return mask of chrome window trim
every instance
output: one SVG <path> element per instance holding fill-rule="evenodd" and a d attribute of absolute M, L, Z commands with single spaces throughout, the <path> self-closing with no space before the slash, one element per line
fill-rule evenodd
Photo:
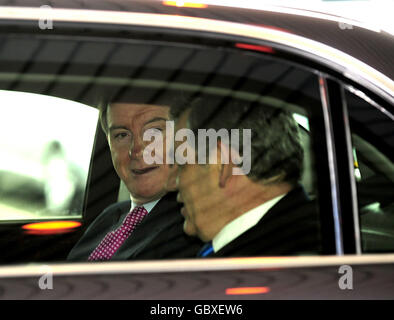
<path fill-rule="evenodd" d="M 352 86 L 348 84 L 343 84 L 344 89 L 346 89 L 353 94 L 363 100 L 383 113 L 392 120 L 394 121 L 394 113 L 392 113 L 385 108 L 381 106 L 381 105 L 377 103 L 361 90 L 357 89 Z"/>
<path fill-rule="evenodd" d="M 293 49 L 299 54 L 324 64 L 336 70 L 346 77 L 376 92 L 394 104 L 394 81 L 375 69 L 345 53 L 329 46 L 297 35 L 264 27 L 202 18 L 145 13 L 122 12 L 116 11 L 43 8 L 5 7 L 0 7 L 0 19 L 7 20 L 14 20 L 37 21 L 37 29 L 39 29 L 39 21 L 45 21 L 50 18 L 53 22 L 53 28 L 56 28 L 56 21 L 99 24 L 112 24 L 161 28 L 203 32 L 208 33 L 242 37 L 249 41 L 250 39 L 268 41 L 281 46 L 286 50 Z"/>
<path fill-rule="evenodd" d="M 356 249 L 358 254 L 362 254 L 361 235 L 360 215 L 359 215 L 357 186 L 356 183 L 356 179 L 354 173 L 354 163 L 349 163 L 351 179 L 352 197 L 353 206 L 354 210 L 353 214 L 354 216 L 354 220 L 357 225 L 355 225 L 356 239 Z M 376 109 L 384 114 L 389 118 L 394 121 L 394 115 L 389 111 L 377 103 L 362 91 L 357 89 L 352 86 L 348 84 L 341 84 L 344 90 L 347 90 L 351 93 L 363 100 Z M 353 159 L 353 156 L 351 148 L 353 147 L 353 142 L 351 136 L 351 131 L 348 114 L 347 101 L 345 101 L 343 105 L 344 106 L 345 120 L 345 125 L 347 144 L 350 148 L 348 151 L 349 155 L 349 159 Z"/>
<path fill-rule="evenodd" d="M 345 96 L 345 87 L 341 84 L 340 84 L 342 92 L 343 101 L 342 102 L 343 110 L 342 108 L 344 123 L 345 135 L 348 157 L 348 171 L 350 175 L 350 185 L 351 191 L 352 201 L 354 228 L 354 233 L 356 249 L 356 254 L 362 254 L 361 234 L 360 223 L 357 198 L 358 200 L 357 190 L 354 171 L 354 162 L 352 150 L 352 146 L 351 131 L 349 121 L 347 103 Z"/>
<path fill-rule="evenodd" d="M 330 181 L 331 191 L 331 202 L 333 211 L 334 225 L 335 242 L 336 252 L 339 255 L 344 255 L 344 249 L 342 233 L 341 216 L 339 201 L 339 191 L 338 187 L 336 159 L 334 145 L 334 137 L 332 124 L 331 119 L 331 109 L 328 100 L 328 95 L 326 79 L 324 75 L 321 73 L 317 76 L 319 76 L 319 84 L 320 94 L 321 98 L 327 145 L 327 151 Z"/>
<path fill-rule="evenodd" d="M 296 268 L 307 268 L 346 265 L 369 265 L 390 264 L 394 264 L 394 254 L 367 254 L 365 255 L 326 256 L 282 257 L 231 258 L 209 259 L 209 263 L 204 259 L 189 259 L 154 261 L 126 261 L 120 262 L 80 263 L 60 263 L 46 264 L 22 265 L 0 266 L 0 279 L 24 277 L 40 277 L 45 273 L 49 271 L 55 276 L 73 276 L 82 275 L 117 274 L 172 273 L 187 272 L 210 271 L 253 270 L 285 269 Z"/>

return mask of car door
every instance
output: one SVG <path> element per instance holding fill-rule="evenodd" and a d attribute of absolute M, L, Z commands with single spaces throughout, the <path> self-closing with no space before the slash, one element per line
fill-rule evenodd
<path fill-rule="evenodd" d="M 245 103 L 261 102 L 290 111 L 297 122 L 302 135 L 305 157 L 302 184 L 316 207 L 321 235 L 321 255 L 341 255 L 361 252 L 361 246 L 358 216 L 359 206 L 355 198 L 356 182 L 355 158 L 359 158 L 360 151 L 354 151 L 351 138 L 353 122 L 357 123 L 357 116 L 352 115 L 349 128 L 347 118 L 352 107 L 344 103 L 349 85 L 365 93 L 380 106 L 392 103 L 373 91 L 369 83 L 358 83 L 345 72 L 343 66 L 320 53 L 338 53 L 287 33 L 278 33 L 269 28 L 255 29 L 248 26 L 241 27 L 218 21 L 209 26 L 201 25 L 190 27 L 188 17 L 180 17 L 175 26 L 160 15 L 149 16 L 160 24 L 153 26 L 146 22 L 142 23 L 138 14 L 131 14 L 115 27 L 97 19 L 95 23 L 59 20 L 52 34 L 36 29 L 36 19 L 26 20 L 17 34 L 2 34 L 4 47 L 2 59 L 5 66 L 0 75 L 1 88 L 12 92 L 27 92 L 65 99 L 72 102 L 94 107 L 109 97 L 115 101 L 130 101 L 146 104 L 170 105 L 179 94 L 188 97 L 209 96 L 211 102 L 219 106 L 230 99 L 239 100 Z M 81 214 L 78 219 L 61 218 L 61 220 L 76 220 L 81 226 L 59 235 L 31 232 L 27 234 L 21 226 L 41 219 L 5 221 L 2 226 L 1 245 L 14 253 L 4 257 L 4 263 L 47 261 L 64 261 L 67 253 L 81 234 L 105 207 L 114 202 L 129 197 L 127 192 L 122 194 L 119 179 L 114 172 L 105 136 L 97 122 L 97 113 L 90 131 L 94 141 L 89 146 L 84 144 L 90 160 Z M 72 120 L 68 129 L 75 146 L 81 139 Z M 15 55 L 16 49 L 8 48 L 10 42 L 16 47 L 23 48 L 23 56 Z M 203 265 L 195 259 L 193 266 L 204 269 Z M 169 268 L 176 271 L 176 264 L 167 261 Z M 374 165 L 368 171 L 379 171 L 380 166 Z M 373 110 L 387 114 L 372 103 Z M 250 39 L 250 31 L 258 32 Z M 58 103 L 53 103 L 50 108 L 56 108 Z M 77 118 L 81 109 L 72 117 Z"/>
<path fill-rule="evenodd" d="M 318 211 L 328 210 L 331 206 L 329 180 L 321 179 L 320 187 L 329 192 L 318 192 L 315 171 L 319 169 L 320 177 L 328 176 L 327 152 L 324 143 L 317 143 L 308 130 L 325 137 L 319 89 L 319 78 L 310 67 L 283 59 L 281 50 L 275 49 L 268 45 L 250 47 L 235 40 L 201 38 L 197 31 L 196 39 L 178 35 L 172 30 L 158 29 L 159 33 L 141 31 L 128 27 L 111 30 L 106 25 L 84 24 L 86 28 L 76 39 L 70 32 L 80 23 L 61 22 L 51 35 L 36 28 L 34 20 L 17 34 L 2 34 L 3 49 L 1 58 L 4 64 L 1 88 L 9 92 L 29 93 L 46 97 L 54 97 L 74 103 L 76 107 L 64 107 L 74 111 L 67 117 L 60 112 L 60 104 L 56 99 L 41 111 L 37 106 L 37 120 L 21 109 L 14 112 L 15 116 L 19 115 L 32 124 L 30 139 L 40 130 L 45 130 L 46 122 L 50 127 L 40 136 L 55 143 L 48 146 L 43 157 L 55 156 L 54 165 L 45 160 L 54 170 L 55 183 L 50 184 L 54 188 L 61 186 L 68 188 L 69 182 L 60 176 L 56 167 L 62 164 L 59 158 L 64 157 L 66 153 L 52 136 L 58 135 L 69 144 L 69 152 L 76 154 L 85 153 L 84 183 L 76 193 L 79 199 L 78 217 L 62 216 L 59 211 L 43 220 L 58 221 L 71 220 L 82 224 L 69 230 L 63 226 L 53 231 L 25 230 L 26 225 L 41 221 L 41 217 L 16 221 L 10 213 L 2 224 L 2 246 L 12 248 L 9 255 L 3 256 L 4 263 L 50 261 L 62 261 L 81 234 L 104 208 L 119 199 L 119 179 L 114 172 L 105 136 L 98 125 L 96 107 L 105 99 L 148 104 L 169 105 L 180 95 L 187 97 L 206 95 L 214 103 L 219 105 L 229 99 L 236 99 L 250 103 L 260 99 L 275 106 L 283 106 L 291 111 L 305 134 L 307 168 L 304 179 L 309 193 L 317 202 Z M 332 223 L 329 213 L 321 215 L 327 219 L 324 249 L 325 253 L 335 253 Z M 84 131 L 88 125 L 83 110 L 91 111 L 88 132 Z M 11 140 L 10 130 L 4 132 L 5 140 Z M 318 148 L 322 152 L 315 152 L 312 148 Z M 314 161 L 315 157 L 321 157 L 321 161 Z M 7 119 L 10 124 L 17 119 Z M 139 38 L 147 32 L 147 37 Z M 23 147 L 23 139 L 16 139 L 21 142 Z M 33 144 L 26 139 L 26 144 Z"/>

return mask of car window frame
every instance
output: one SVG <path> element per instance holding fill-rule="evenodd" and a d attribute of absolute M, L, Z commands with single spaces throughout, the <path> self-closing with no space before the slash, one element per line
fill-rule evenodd
<path fill-rule="evenodd" d="M 337 223 L 339 219 L 332 216 L 333 208 L 337 205 L 331 201 L 335 199 L 332 195 L 337 187 L 328 179 L 332 175 L 333 168 L 327 156 L 333 154 L 331 146 L 326 145 L 327 139 L 331 137 L 331 131 L 327 126 L 330 122 L 330 116 L 324 113 L 324 107 L 320 110 L 315 110 L 316 114 L 312 115 L 316 124 L 311 127 L 321 138 L 320 143 L 314 143 L 315 153 L 319 158 L 316 169 L 321 177 L 319 188 L 320 215 L 322 219 L 323 249 L 323 254 L 342 254 L 342 239 L 340 235 L 340 227 Z M 93 155 L 87 183 L 81 231 L 85 230 L 104 208 L 117 201 L 120 180 L 111 166 L 110 155 L 105 136 L 98 125 L 96 132 Z M 193 30 L 181 33 L 175 28 L 162 30 L 159 34 L 150 34 L 156 28 L 146 27 L 146 29 L 127 26 L 130 39 L 130 32 L 136 39 L 142 39 L 148 31 L 150 35 L 149 40 L 155 39 L 159 41 L 192 45 L 212 46 L 217 47 L 220 40 L 220 46 L 244 53 L 244 49 L 237 48 L 236 44 L 243 41 L 257 42 L 262 46 L 274 46 L 276 57 L 309 69 L 315 73 L 326 72 L 327 67 L 316 68 L 319 64 L 308 57 L 300 56 L 298 51 L 266 41 L 246 39 L 238 35 L 230 36 L 217 33 L 208 34 L 204 33 L 200 34 Z M 89 26 L 95 31 L 93 36 L 89 33 L 85 39 L 108 39 L 109 36 L 114 41 L 126 41 L 124 34 L 105 25 L 90 24 Z M 263 53 L 252 51 L 247 51 L 248 54 L 258 55 Z M 102 170 L 98 164 L 103 161 L 107 163 Z M 41 31 L 35 30 L 38 36 L 47 36 Z M 63 34 L 65 30 L 55 32 L 56 36 Z M 67 23 L 63 27 L 71 27 Z M 186 36 L 189 32 L 193 37 Z M 96 181 L 107 182 L 102 184 Z M 94 194 L 99 191 L 99 196 Z M 82 34 L 79 38 L 85 38 Z M 331 185 L 326 184 L 327 180 Z M 323 145 L 321 140 L 325 141 Z"/>
<path fill-rule="evenodd" d="M 97 204 L 92 196 L 95 189 L 92 183 L 98 179 L 102 178 L 103 173 L 96 171 L 94 162 L 98 160 L 102 154 L 102 147 L 105 140 L 100 134 L 100 128 L 97 129 L 94 147 L 94 156 L 92 162 L 92 167 L 89 173 L 87 192 L 85 195 L 84 220 L 88 221 L 92 219 L 91 215 L 93 211 L 98 212 L 97 208 L 104 208 L 110 201 L 115 202 L 117 197 L 117 191 L 109 190 L 106 199 Z M 309 67 L 320 73 L 320 78 L 322 82 L 331 83 L 331 79 L 327 80 L 327 75 L 332 76 L 338 79 L 344 79 L 348 82 L 354 84 L 353 80 L 339 70 L 332 69 L 324 63 L 310 59 L 311 52 L 303 53 L 290 47 L 286 47 L 281 44 L 270 43 L 278 50 L 278 56 L 286 59 L 293 58 L 295 62 Z M 221 44 L 233 45 L 236 41 L 246 41 L 251 43 L 263 45 L 268 43 L 260 39 L 251 38 L 245 38 L 238 35 L 231 36 L 218 33 L 203 34 L 206 37 L 201 37 L 194 31 L 173 28 L 171 29 L 161 30 L 161 34 L 155 35 L 159 38 L 166 34 L 172 39 L 182 38 L 177 41 L 190 41 L 190 37 L 197 43 L 203 43 L 206 45 L 217 43 L 217 36 L 221 39 Z M 328 249 L 326 253 L 341 255 L 345 253 L 350 253 L 355 252 L 350 243 L 349 247 L 343 244 L 343 236 L 344 230 L 342 225 L 335 224 L 338 218 L 328 217 L 323 227 L 327 241 L 326 245 Z M 338 169 L 338 153 L 344 152 L 346 155 L 349 151 L 349 144 L 338 146 L 338 152 L 333 145 L 322 148 L 323 154 L 328 151 L 333 157 L 331 160 L 331 168 L 324 168 L 326 177 L 338 174 L 338 170 L 345 172 L 348 177 L 349 172 L 346 173 L 346 168 Z M 90 30 L 85 30 L 86 33 L 98 37 L 124 38 L 126 35 L 121 36 L 121 30 L 111 30 L 110 26 L 91 23 L 79 23 L 79 26 L 89 26 Z M 328 138 L 337 143 L 338 138 L 334 136 L 332 130 L 338 126 L 339 128 L 346 129 L 346 125 L 341 122 L 338 123 L 334 121 L 331 114 L 325 114 L 326 117 L 321 135 Z M 330 188 L 326 190 L 329 194 L 325 195 L 328 199 L 326 203 L 341 209 L 342 204 L 337 205 L 332 203 L 333 198 L 332 193 L 339 187 L 338 182 L 330 181 Z M 133 32 L 141 37 L 148 32 L 156 29 L 148 26 L 144 27 L 138 26 L 128 26 L 122 29 L 134 30 Z M 37 30 L 38 28 L 31 29 L 24 20 L 25 26 L 17 31 L 19 32 L 28 29 L 30 34 L 44 34 L 43 30 Z M 338 91 L 337 85 L 328 85 L 320 84 L 327 90 L 326 94 L 333 99 L 332 92 Z M 78 26 L 64 23 L 60 25 L 67 27 L 61 31 L 55 31 L 55 34 L 67 33 L 73 30 Z M 119 179 L 115 179 L 112 172 L 108 177 L 114 184 L 119 183 Z M 338 116 L 343 115 L 343 100 L 339 105 Z M 343 196 L 352 195 L 352 190 L 349 186 L 345 188 L 346 192 Z M 354 223 L 349 223 L 349 228 L 355 228 Z M 383 100 L 380 92 L 376 94 Z M 363 88 L 368 91 L 372 88 Z M 19 21 L 10 21 L 14 23 Z"/>
<path fill-rule="evenodd" d="M 332 193 L 335 188 L 326 184 L 330 176 L 330 170 L 334 169 L 329 167 L 328 153 L 334 154 L 330 146 L 321 144 L 321 139 L 319 144 L 315 142 L 313 148 L 319 150 L 315 153 L 319 159 L 315 161 L 318 167 L 316 169 L 321 177 L 319 187 L 320 192 L 319 201 L 320 216 L 322 221 L 322 238 L 323 254 L 328 255 L 343 254 L 343 248 L 340 226 L 336 225 L 340 219 L 333 217 L 332 212 L 333 212 Z M 101 188 L 90 185 L 95 181 L 96 177 L 103 177 L 102 173 L 95 172 L 94 168 L 89 175 L 86 209 L 84 216 L 85 222 L 85 228 L 97 217 L 99 213 L 112 203 L 117 202 L 119 190 L 120 181 L 114 170 L 107 165 L 105 171 L 108 178 L 114 186 L 108 190 L 105 198 L 101 198 L 97 203 L 96 197 L 91 193 Z M 327 127 L 331 122 L 331 116 L 327 114 L 325 120 L 324 109 L 322 106 L 321 110 L 315 110 L 315 114 L 311 115 L 315 124 L 311 126 L 315 132 L 323 141 L 327 142 L 327 136 L 331 136 L 332 132 Z M 105 147 L 107 143 L 104 133 L 100 132 L 101 128 L 98 128 L 95 144 L 95 158 L 100 156 L 105 157 L 103 153 L 106 152 L 107 161 L 111 166 L 109 149 Z M 309 69 L 312 68 L 314 73 L 318 73 L 324 80 L 327 74 L 315 69 L 315 64 L 307 63 L 301 63 L 300 57 L 296 56 L 298 59 L 297 63 Z M 277 56 L 290 62 L 289 58 L 291 54 L 285 52 L 281 52 Z M 176 35 L 174 30 L 166 31 L 170 34 L 169 40 L 170 44 Z M 232 49 L 243 53 L 242 49 L 234 49 L 231 42 L 227 44 Z M 175 41 L 176 45 L 180 42 L 183 45 L 183 41 Z M 161 35 L 161 41 L 163 41 L 163 35 Z M 327 68 L 322 68 L 325 72 Z M 190 43 L 190 40 L 185 43 Z M 99 145 L 96 149 L 96 144 Z M 209 45 L 204 43 L 205 46 Z"/>
<path fill-rule="evenodd" d="M 345 94 L 345 90 L 363 100 L 372 108 L 390 118 L 393 119 L 394 111 L 394 106 L 389 104 L 389 102 L 382 100 L 380 96 L 363 88 L 357 84 L 341 81 L 337 82 L 341 87 L 341 97 L 344 108 L 343 118 L 346 135 L 346 149 L 347 157 L 346 161 L 349 168 L 348 177 L 350 180 L 350 191 L 352 195 L 353 216 L 354 230 L 358 247 L 356 253 L 359 254 L 370 254 L 370 252 L 363 250 L 363 241 L 361 217 L 360 209 L 358 201 L 359 195 L 357 189 L 357 179 L 354 168 L 353 151 L 354 144 L 352 138 L 352 133 L 351 126 L 349 122 L 350 117 L 347 105 L 347 100 Z M 388 157 L 387 160 L 389 161 L 393 159 Z M 371 141 L 367 141 L 368 143 L 372 143 Z M 388 156 L 386 153 L 384 156 Z M 348 220 L 348 217 L 344 218 Z"/>

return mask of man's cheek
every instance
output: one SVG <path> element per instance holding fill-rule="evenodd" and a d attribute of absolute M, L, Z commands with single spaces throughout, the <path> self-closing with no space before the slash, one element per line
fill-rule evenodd
<path fill-rule="evenodd" d="M 120 156 L 121 155 L 117 154 L 112 157 L 113 163 L 113 165 L 118 174 L 122 176 L 127 176 L 130 172 L 130 163 L 129 158 L 125 157 L 127 156 L 120 157 Z"/>
<path fill-rule="evenodd" d="M 176 167 L 174 170 L 173 166 L 171 166 L 167 169 L 169 170 L 169 175 L 167 184 L 166 189 L 169 191 L 173 191 L 177 190 L 177 172 Z"/>

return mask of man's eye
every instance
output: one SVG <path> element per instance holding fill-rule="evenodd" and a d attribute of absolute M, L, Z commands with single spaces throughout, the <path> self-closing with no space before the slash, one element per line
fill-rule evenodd
<path fill-rule="evenodd" d="M 129 136 L 130 135 L 126 132 L 118 132 L 120 133 L 116 133 L 114 136 L 114 138 L 120 140 L 125 138 Z"/>

